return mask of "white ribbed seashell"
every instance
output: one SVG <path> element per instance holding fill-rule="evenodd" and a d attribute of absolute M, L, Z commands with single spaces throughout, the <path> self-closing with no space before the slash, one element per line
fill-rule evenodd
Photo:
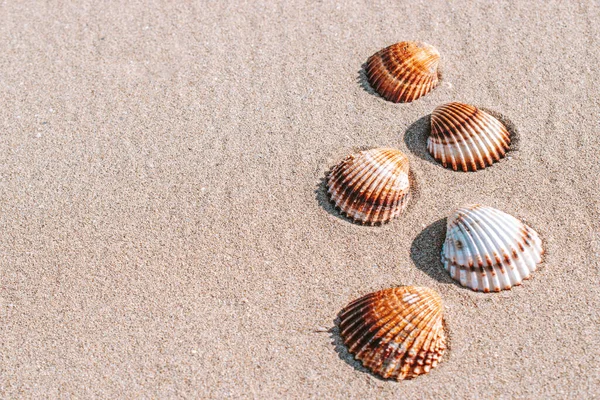
<path fill-rule="evenodd" d="M 489 292 L 509 289 L 513 286 L 521 284 L 522 280 L 527 279 L 541 261 L 543 252 L 542 241 L 536 232 L 531 228 L 512 216 L 494 208 L 480 205 L 470 205 L 456 210 L 448 220 L 446 237 L 442 251 L 442 262 L 452 278 L 458 281 L 463 285 L 477 291 Z"/>

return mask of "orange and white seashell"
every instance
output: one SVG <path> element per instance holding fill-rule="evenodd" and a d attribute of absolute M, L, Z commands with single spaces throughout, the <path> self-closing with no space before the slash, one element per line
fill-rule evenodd
<path fill-rule="evenodd" d="M 377 52 L 368 59 L 365 71 L 370 85 L 378 93 L 387 100 L 394 102 L 411 102 L 428 93 L 439 84 L 438 69 L 440 55 L 436 48 L 426 43 L 405 41 L 390 46 Z"/>
<path fill-rule="evenodd" d="M 348 156 L 332 169 L 327 180 L 328 192 L 332 201 L 340 211 L 354 221 L 366 224 L 384 223 L 400 215 L 407 205 L 410 196 L 409 165 L 408 159 L 401 151 L 390 148 L 377 148 L 353 154 Z"/>
<path fill-rule="evenodd" d="M 462 285 L 477 291 L 485 292 L 507 290 L 527 279 L 541 261 L 544 250 L 539 235 L 531 228 L 512 216 L 494 208 L 480 205 L 470 205 L 456 210 L 448 220 L 446 237 L 442 251 L 442 261 L 449 274 Z"/>
<path fill-rule="evenodd" d="M 437 292 L 429 288 L 405 286 L 387 289 L 369 294 L 350 303 L 340 314 L 340 334 L 349 351 L 368 369 L 384 378 L 399 380 L 410 378 L 427 373 L 437 366 L 446 349 L 446 338 L 444 330 L 442 301 Z"/>
<path fill-rule="evenodd" d="M 474 106 L 456 102 L 438 106 L 431 115 L 431 131 L 427 144 L 428 150 L 437 161 L 441 162 L 443 166 L 454 170 L 473 171 L 484 168 L 501 159 L 509 149 L 511 140 L 510 135 L 505 126 L 494 117 Z"/>

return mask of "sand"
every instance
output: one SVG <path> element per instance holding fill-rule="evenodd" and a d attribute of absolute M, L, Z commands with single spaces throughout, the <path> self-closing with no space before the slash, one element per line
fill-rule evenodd
<path fill-rule="evenodd" d="M 180 2 L 83 0 L 78 2 L 0 1 L 0 396 L 4 398 L 509 398 L 591 398 L 600 394 L 600 159 L 600 5 L 594 1 L 452 1 L 347 2 L 321 1 Z M 440 365 L 428 375 L 406 382 L 386 382 L 365 371 L 341 346 L 334 320 L 349 301 L 377 289 L 407 284 L 434 287 L 443 297 L 451 348 Z M 547 249 L 546 261 L 526 284 L 501 294 L 478 294 L 452 283 L 439 261 L 445 218 L 458 206 L 469 203 L 489 204 L 525 220 L 542 235 Z M 344 156 L 358 148 L 395 145 L 409 156 L 419 192 L 405 216 L 379 228 L 352 224 L 333 209 L 322 190 L 325 173 Z M 472 103 L 506 115 L 520 133 L 520 148 L 499 164 L 477 173 L 459 173 L 441 168 L 424 150 L 427 117 L 437 105 L 451 101 Z M 361 85 L 361 66 L 376 50 L 402 40 L 422 40 L 437 46 L 442 56 L 445 80 L 435 91 L 411 104 L 392 104 L 373 94 Z"/>

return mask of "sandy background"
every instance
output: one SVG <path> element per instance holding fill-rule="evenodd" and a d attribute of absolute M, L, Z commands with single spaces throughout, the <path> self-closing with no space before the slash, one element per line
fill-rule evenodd
<path fill-rule="evenodd" d="M 600 394 L 600 159 L 600 4 L 594 1 L 482 2 L 460 1 L 369 1 L 193 2 L 88 1 L 62 2 L 0 1 L 0 397 L 295 398 L 565 398 L 591 398 Z M 406 283 L 436 288 L 444 298 L 452 346 L 442 364 L 429 375 L 401 383 L 384 381 L 364 371 L 340 345 L 333 320 L 349 301 L 372 291 Z M 477 294 L 454 284 L 442 269 L 439 258 L 445 219 L 455 207 L 474 202 L 494 206 L 528 221 L 542 235 L 547 247 L 546 264 L 523 286 L 501 294 Z M 321 183 L 328 169 L 356 148 L 396 145 L 409 156 L 420 193 L 405 216 L 383 227 L 361 227 L 339 216 L 326 200 Z M 521 135 L 520 150 L 499 164 L 478 173 L 455 173 L 435 164 L 425 151 L 426 116 L 439 104 L 455 100 L 476 104 L 507 115 Z M 445 81 L 437 90 L 411 104 L 392 104 L 366 91 L 360 83 L 360 66 L 378 49 L 408 38 L 435 44 L 442 55 Z"/>

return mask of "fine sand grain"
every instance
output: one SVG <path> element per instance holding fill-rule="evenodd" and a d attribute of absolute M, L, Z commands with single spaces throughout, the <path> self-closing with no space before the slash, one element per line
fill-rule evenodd
<path fill-rule="evenodd" d="M 592 398 L 600 393 L 600 8 L 598 1 L 229 1 L 202 2 L 116 1 L 0 1 L 0 397 L 5 398 L 445 398 Z M 434 287 L 444 299 L 451 348 L 440 365 L 429 374 L 406 382 L 386 382 L 365 371 L 341 346 L 335 323 L 338 312 L 353 299 L 377 289 L 408 284 Z M 544 264 L 520 287 L 497 294 L 477 294 L 452 282 L 439 261 L 446 216 L 465 203 L 485 203 L 523 219 L 542 235 L 547 251 Z M 328 202 L 322 185 L 326 172 L 346 154 L 371 146 L 396 146 L 408 155 L 419 193 L 404 216 L 382 227 L 362 227 L 341 217 Z M 436 106 L 449 101 L 472 103 L 505 116 L 519 132 L 519 147 L 508 158 L 478 173 L 464 173 L 443 169 L 426 152 L 427 117 Z M 366 88 L 361 67 L 372 53 L 401 40 L 423 40 L 440 49 L 445 79 L 435 91 L 410 104 L 392 104 Z"/>

